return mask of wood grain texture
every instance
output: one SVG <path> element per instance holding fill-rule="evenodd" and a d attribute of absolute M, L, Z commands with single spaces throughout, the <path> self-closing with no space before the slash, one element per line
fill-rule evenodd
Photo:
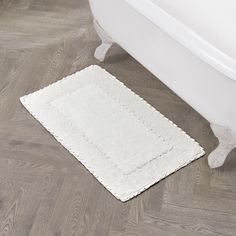
<path fill-rule="evenodd" d="M 116 45 L 109 52 L 104 63 L 98 63 L 93 56 L 94 50 L 99 44 L 99 40 L 93 28 L 91 16 L 87 0 L 0 0 L 0 189 L 0 236 L 11 236 L 105 236 L 152 236 L 156 235 L 167 236 L 216 236 L 236 236 L 236 151 L 232 151 L 224 166 L 220 169 L 212 170 L 208 167 L 206 156 L 173 174 L 132 200 L 124 203 L 117 200 L 71 155 L 23 108 L 19 101 L 19 97 L 39 89 L 92 64 L 98 64 L 106 69 L 193 137 L 200 142 L 208 154 L 217 144 L 217 140 L 213 134 L 208 123 L 197 113 L 123 50 Z"/>

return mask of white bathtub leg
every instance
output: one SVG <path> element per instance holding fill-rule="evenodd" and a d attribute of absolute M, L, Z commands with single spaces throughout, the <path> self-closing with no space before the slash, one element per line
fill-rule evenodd
<path fill-rule="evenodd" d="M 102 62 L 105 58 L 107 52 L 112 45 L 113 44 L 113 40 L 111 38 L 103 29 L 94 18 L 94 27 L 96 31 L 102 42 L 101 45 L 96 48 L 94 56 L 95 56 L 95 58 Z"/>
<path fill-rule="evenodd" d="M 219 125 L 211 124 L 211 127 L 214 133 L 219 140 L 219 144 L 217 148 L 209 155 L 208 159 L 208 163 L 211 168 L 217 168 L 223 165 L 229 152 L 236 147 L 236 135 L 233 134 L 230 129 L 227 128 Z"/>

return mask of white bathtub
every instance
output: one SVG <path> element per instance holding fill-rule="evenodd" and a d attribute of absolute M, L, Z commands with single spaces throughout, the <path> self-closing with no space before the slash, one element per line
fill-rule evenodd
<path fill-rule="evenodd" d="M 208 160 L 211 167 L 218 167 L 223 164 L 227 155 L 236 145 L 236 26 L 236 5 L 234 1 L 214 0 L 180 0 L 176 1 L 170 0 L 90 0 L 90 5 L 94 16 L 96 29 L 102 41 L 102 45 L 97 49 L 95 55 L 98 59 L 102 60 L 113 42 L 117 43 L 135 58 L 210 122 L 213 130 L 219 141 L 219 145 L 216 150 L 211 153 Z M 214 14 L 213 14 L 212 6 L 214 6 Z"/>

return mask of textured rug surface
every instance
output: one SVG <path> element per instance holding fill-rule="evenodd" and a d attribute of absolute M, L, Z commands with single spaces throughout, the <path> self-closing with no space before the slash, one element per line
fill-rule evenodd
<path fill-rule="evenodd" d="M 168 119 L 141 98 L 126 87 L 113 76 L 98 66 L 90 66 L 45 88 L 21 98 L 21 102 L 32 115 L 72 154 L 116 197 L 122 201 L 126 201 L 140 193 L 155 183 L 201 156 L 204 154 L 202 147 Z"/>

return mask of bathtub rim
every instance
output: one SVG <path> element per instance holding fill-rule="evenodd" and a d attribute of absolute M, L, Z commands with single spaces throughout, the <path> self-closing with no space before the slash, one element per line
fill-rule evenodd
<path fill-rule="evenodd" d="M 230 79 L 236 81 L 236 60 L 214 46 L 200 35 L 195 32 L 188 27 L 156 4 L 149 0 L 135 1 L 137 0 L 125 0 L 125 2 L 137 12 L 147 19 L 153 24 L 161 29 L 170 36 L 205 62 L 210 65 L 218 71 L 222 73 Z"/>

